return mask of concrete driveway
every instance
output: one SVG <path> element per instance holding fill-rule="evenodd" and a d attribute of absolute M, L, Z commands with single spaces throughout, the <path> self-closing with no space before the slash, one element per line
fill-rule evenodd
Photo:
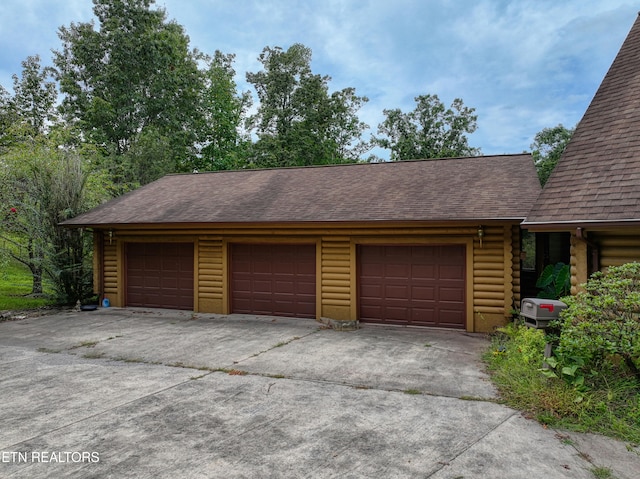
<path fill-rule="evenodd" d="M 616 479 L 637 479 L 640 465 L 639 451 L 611 439 L 546 429 L 497 402 L 496 394 L 478 358 L 488 344 L 485 337 L 452 331 L 366 326 L 355 332 L 336 332 L 310 320 L 235 315 L 225 316 L 156 310 L 111 308 L 90 312 L 71 312 L 0 323 L 0 477 L 21 478 L 145 478 L 383 477 L 388 478 L 593 478 L 593 467 L 609 468 Z"/>

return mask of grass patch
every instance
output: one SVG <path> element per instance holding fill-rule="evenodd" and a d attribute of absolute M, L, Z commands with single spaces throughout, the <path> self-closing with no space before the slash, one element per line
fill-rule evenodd
<path fill-rule="evenodd" d="M 302 339 L 300 337 L 296 336 L 284 341 L 282 341 L 273 346 L 271 349 L 282 347 L 296 340 Z"/>
<path fill-rule="evenodd" d="M 30 298 L 26 296 L 32 292 L 32 277 L 28 268 L 15 260 L 11 260 L 4 264 L 3 262 L 0 274 L 0 310 L 22 310 L 35 309 L 55 304 L 54 300 L 43 298 Z M 45 291 L 47 285 L 45 281 Z"/>
<path fill-rule="evenodd" d="M 405 394 L 414 395 L 420 395 L 423 393 L 419 390 L 415 389 L 407 389 L 403 391 Z"/>
<path fill-rule="evenodd" d="M 613 475 L 612 471 L 608 468 L 602 467 L 595 467 L 590 470 L 590 471 L 596 479 L 613 479 Z"/>
<path fill-rule="evenodd" d="M 141 358 L 127 358 L 121 357 L 114 360 L 119 361 L 126 363 L 135 363 L 154 364 L 159 364 L 157 363 L 153 363 Z"/>
<path fill-rule="evenodd" d="M 205 371 L 212 372 L 217 371 L 217 369 L 206 366 L 199 366 L 188 364 L 181 362 L 176 362 L 174 363 L 170 363 L 165 365 L 171 367 L 190 369 L 193 369 L 201 371 Z"/>
<path fill-rule="evenodd" d="M 502 329 L 494 336 L 491 347 L 483 356 L 493 379 L 505 403 L 514 408 L 524 411 L 543 424 L 575 431 L 597 433 L 621 439 L 634 444 L 640 444 L 640 396 L 637 382 L 629 374 L 606 377 L 599 387 L 581 391 L 560 378 L 547 378 L 541 373 L 546 339 L 542 331 L 517 325 L 510 325 Z"/>
<path fill-rule="evenodd" d="M 57 354 L 61 352 L 63 350 L 61 349 L 53 349 L 42 347 L 41 347 L 37 349 L 37 351 L 42 353 Z"/>

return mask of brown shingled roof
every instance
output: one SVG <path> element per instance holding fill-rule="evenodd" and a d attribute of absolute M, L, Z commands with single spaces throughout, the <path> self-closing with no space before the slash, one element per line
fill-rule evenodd
<path fill-rule="evenodd" d="M 229 171 L 194 174 L 170 175 L 111 201 L 64 223 L 69 226 L 84 226 L 216 223 L 280 223 L 386 221 L 443 221 L 493 219 L 524 219 L 539 192 L 540 188 L 531 156 L 521 154 L 450 159 L 343 165 L 299 168 Z"/>
<path fill-rule="evenodd" d="M 527 228 L 542 229 L 546 226 L 574 225 L 579 226 L 616 223 L 627 224 L 640 224 L 640 17 L 638 17 L 575 132 L 534 207 L 523 224 Z"/>

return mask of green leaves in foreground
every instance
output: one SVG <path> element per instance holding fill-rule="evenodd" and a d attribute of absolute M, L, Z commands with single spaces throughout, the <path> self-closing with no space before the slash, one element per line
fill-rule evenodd
<path fill-rule="evenodd" d="M 542 331 L 517 324 L 511 324 L 501 329 L 494 335 L 491 346 L 484 356 L 493 381 L 497 387 L 503 400 L 511 407 L 524 411 L 544 424 L 584 432 L 595 432 L 618 438 L 636 444 L 640 443 L 640 398 L 635 380 L 628 372 L 612 369 L 608 376 L 597 375 L 598 381 L 592 381 L 595 377 L 587 373 L 576 364 L 562 364 L 555 358 L 544 359 L 544 351 L 547 338 Z M 544 362 L 554 367 L 550 370 L 543 368 Z M 581 384 L 580 376 L 585 378 Z"/>

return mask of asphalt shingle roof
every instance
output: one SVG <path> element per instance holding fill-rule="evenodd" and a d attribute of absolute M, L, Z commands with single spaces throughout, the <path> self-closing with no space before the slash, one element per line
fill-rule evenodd
<path fill-rule="evenodd" d="M 448 221 L 490 219 L 524 219 L 539 193 L 540 188 L 531 156 L 526 154 L 447 159 L 276 169 L 229 171 L 194 174 L 169 175 L 63 223 L 70 226 L 133 225 L 213 223 L 279 223 L 389 221 Z"/>
<path fill-rule="evenodd" d="M 564 153 L 523 225 L 527 227 L 556 224 L 625 223 L 640 223 L 640 17 L 638 17 L 578 126 Z"/>

